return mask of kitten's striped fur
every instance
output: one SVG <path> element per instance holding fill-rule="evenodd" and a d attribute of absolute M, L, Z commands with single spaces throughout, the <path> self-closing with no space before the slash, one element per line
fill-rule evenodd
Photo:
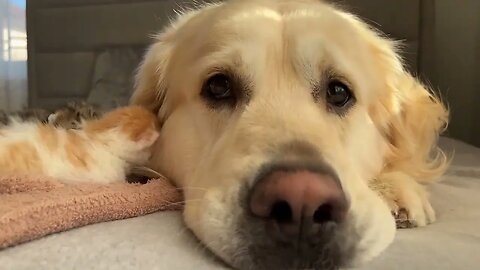
<path fill-rule="evenodd" d="M 80 129 L 67 129 L 37 122 L 14 122 L 0 129 L 0 175 L 26 174 L 45 175 L 66 182 L 78 182 L 85 181 L 107 183 L 125 180 L 126 175 L 133 165 L 144 166 L 150 155 L 150 149 L 158 136 L 155 115 L 140 107 L 132 106 L 115 110 L 106 114 L 101 119 L 84 122 Z"/>

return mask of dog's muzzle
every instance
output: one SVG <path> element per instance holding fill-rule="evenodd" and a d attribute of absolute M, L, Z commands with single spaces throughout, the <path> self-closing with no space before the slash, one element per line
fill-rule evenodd
<path fill-rule="evenodd" d="M 344 238 L 347 230 L 345 226 L 349 204 L 336 173 L 331 167 L 319 158 L 305 158 L 301 157 L 293 160 L 276 160 L 263 166 L 259 171 L 251 188 L 246 192 L 245 219 L 240 226 L 242 234 L 250 241 L 249 252 L 255 258 L 257 269 L 336 269 L 345 264 L 351 256 L 353 248 L 344 244 Z"/>

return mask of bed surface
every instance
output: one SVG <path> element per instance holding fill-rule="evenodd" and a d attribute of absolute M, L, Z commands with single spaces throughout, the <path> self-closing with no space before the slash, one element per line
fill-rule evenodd
<path fill-rule="evenodd" d="M 54 235 L 0 252 L 0 269 L 30 269 L 34 270 L 49 269 L 67 270 L 72 269 L 138 269 L 142 270 L 159 269 L 228 269 L 218 262 L 199 245 L 182 225 L 180 213 L 161 212 L 147 216 L 126 220 L 97 224 Z M 438 222 L 425 228 L 399 231 L 393 245 L 374 261 L 362 268 L 366 270 L 425 269 L 447 270 L 454 269 L 470 270 L 479 269 L 480 257 L 480 149 L 449 139 L 442 139 L 442 147 L 451 153 L 455 148 L 455 158 L 450 169 L 440 182 L 432 186 L 433 204 L 437 212 Z"/>

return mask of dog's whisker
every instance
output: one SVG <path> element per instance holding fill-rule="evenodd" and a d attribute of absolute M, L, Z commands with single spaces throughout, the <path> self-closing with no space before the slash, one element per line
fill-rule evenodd
<path fill-rule="evenodd" d="M 179 190 L 194 190 L 207 191 L 207 189 L 206 188 L 196 187 L 191 187 L 185 186 L 187 187 L 178 187 L 174 189 Z"/>
<path fill-rule="evenodd" d="M 200 199 L 196 199 L 184 200 L 176 202 L 165 201 L 163 201 L 167 203 L 167 206 L 171 206 L 180 205 L 190 202 L 198 202 L 204 200 L 203 198 L 198 198 Z"/>
<path fill-rule="evenodd" d="M 190 233 L 190 228 L 185 225 L 187 224 L 183 224 L 182 228 L 176 233 L 173 235 L 171 236 L 176 238 L 188 233 Z M 197 221 L 190 224 L 192 226 L 194 226 L 201 223 L 201 220 L 197 220 Z"/>
<path fill-rule="evenodd" d="M 208 248 L 215 240 L 210 240 L 212 241 L 204 242 L 197 241 L 195 251 L 201 253 L 207 253 L 205 252 Z"/>
<path fill-rule="evenodd" d="M 184 226 L 178 230 L 179 231 L 174 234 L 170 236 L 175 239 L 175 240 L 180 237 L 188 233 L 189 233 L 189 228 L 185 226 Z"/>

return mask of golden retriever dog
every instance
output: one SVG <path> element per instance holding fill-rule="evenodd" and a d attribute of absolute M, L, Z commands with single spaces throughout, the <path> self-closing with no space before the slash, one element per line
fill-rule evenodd
<path fill-rule="evenodd" d="M 139 69 L 136 89 L 131 102 L 143 106 L 158 114 L 161 130 L 151 162 L 151 167 L 167 176 L 184 190 L 185 200 L 184 218 L 186 224 L 206 247 L 232 267 L 238 269 L 334 269 L 354 266 L 372 259 L 392 242 L 396 230 L 394 215 L 403 212 L 414 226 L 424 226 L 436 220 L 424 186 L 445 171 L 447 161 L 435 143 L 447 120 L 447 112 L 442 103 L 405 69 L 397 52 L 396 43 L 387 39 L 358 18 L 328 3 L 317 0 L 232 0 L 187 11 L 156 37 Z"/>

